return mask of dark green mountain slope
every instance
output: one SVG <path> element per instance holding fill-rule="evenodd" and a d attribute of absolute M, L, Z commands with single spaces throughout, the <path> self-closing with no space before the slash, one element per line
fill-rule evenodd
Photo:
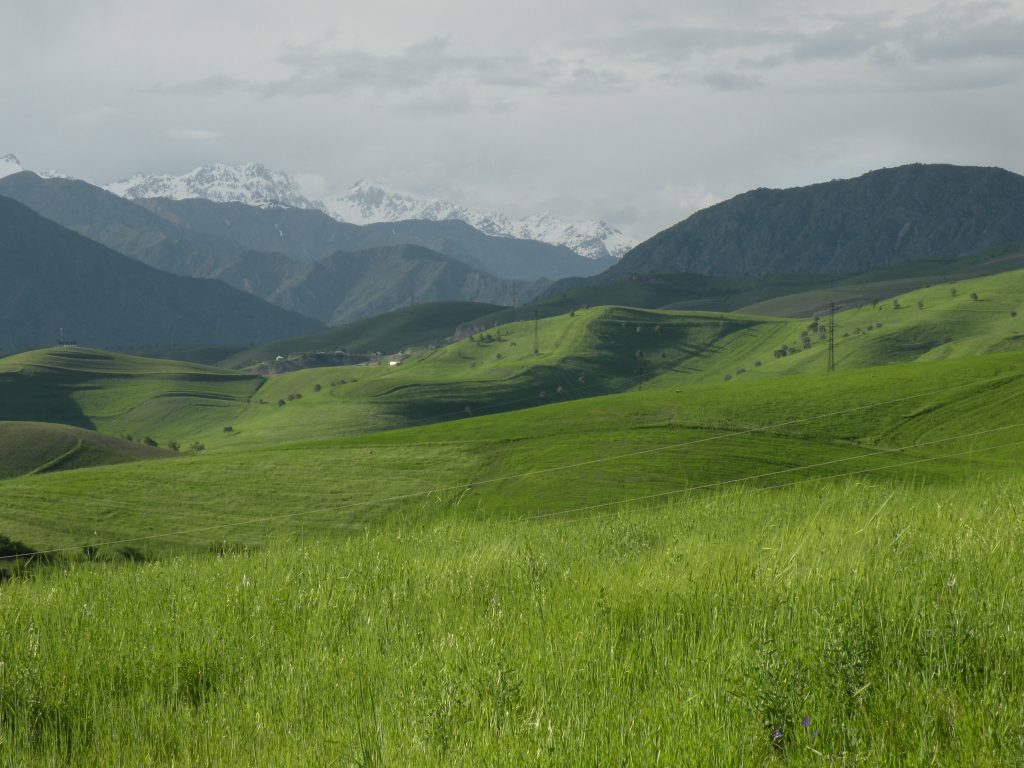
<path fill-rule="evenodd" d="M 189 278 L 168 274 L 132 259 L 58 225 L 16 201 L 0 196 L 0 333 L 0 346 L 5 352 L 54 344 L 60 329 L 80 343 L 106 347 L 147 345 L 252 343 L 313 332 L 324 326 L 310 318 L 284 310 L 218 281 Z"/>
<path fill-rule="evenodd" d="M 27 172 L 0 179 L 0 194 L 10 192 L 35 211 L 112 249 L 166 271 L 189 276 L 214 278 L 288 309 L 335 324 L 426 301 L 449 300 L 511 303 L 513 288 L 510 280 L 503 280 L 451 258 L 428 252 L 424 246 L 408 252 L 399 265 L 394 259 L 397 246 L 384 246 L 380 259 L 372 256 L 370 243 L 402 238 L 381 228 L 371 236 L 368 229 L 340 223 L 318 212 L 295 209 L 265 209 L 239 204 L 218 204 L 205 201 L 144 201 L 171 217 L 167 218 L 85 182 L 42 178 Z M 528 300 L 549 285 L 545 280 L 517 285 L 518 300 Z M 520 247 L 527 242 L 488 237 L 463 225 L 482 239 Z M 295 256 L 252 249 L 279 246 Z M 360 255 L 349 257 L 340 251 L 365 249 Z M 193 230 L 188 222 L 193 218 L 202 223 Z M 431 225 L 435 222 L 404 222 L 413 225 Z M 439 270 L 439 260 L 453 263 Z M 421 268 L 413 269 L 410 262 L 418 262 Z"/>
<path fill-rule="evenodd" d="M 284 307 L 299 307 L 333 325 L 380 314 L 400 307 L 436 301 L 473 301 L 497 304 L 511 304 L 514 290 L 518 290 L 518 299 L 529 300 L 548 284 L 540 282 L 514 287 L 513 283 L 473 269 L 461 262 L 420 246 L 400 245 L 350 253 L 340 252 L 321 260 L 304 265 L 289 281 L 267 298 Z"/>
<path fill-rule="evenodd" d="M 165 271 L 184 276 L 219 279 L 234 287 L 265 298 L 290 277 L 298 266 L 293 260 L 281 253 L 248 250 L 229 239 L 199 235 L 103 189 L 78 180 L 43 179 L 31 172 L 24 172 L 0 179 L 0 194 L 16 199 L 47 218 L 123 254 Z"/>
<path fill-rule="evenodd" d="M 256 207 L 237 203 L 218 203 L 200 199 L 174 200 L 154 198 L 134 202 L 196 236 L 214 237 L 219 241 L 230 241 L 248 251 L 279 251 L 299 261 L 319 260 L 340 251 L 356 251 L 403 244 L 420 245 L 465 263 L 474 268 L 506 279 L 530 281 L 542 278 L 553 279 L 597 274 L 618 260 L 612 258 L 594 261 L 581 256 L 567 248 L 529 240 L 488 236 L 462 221 L 426 221 L 416 220 L 360 226 L 336 221 L 322 212 L 281 206 Z"/>
<path fill-rule="evenodd" d="M 911 165 L 871 172 L 858 178 L 784 190 L 757 189 L 697 213 L 634 248 L 617 264 L 597 278 L 597 282 L 612 282 L 636 274 L 685 272 L 724 276 L 750 276 L 785 273 L 854 273 L 925 259 L 953 259 L 971 256 L 997 247 L 1024 243 L 1024 177 L 1001 169 L 942 165 Z"/>

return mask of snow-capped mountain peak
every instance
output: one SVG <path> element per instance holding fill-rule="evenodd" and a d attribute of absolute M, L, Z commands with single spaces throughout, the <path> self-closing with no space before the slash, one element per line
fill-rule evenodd
<path fill-rule="evenodd" d="M 232 165 L 218 163 L 197 168 L 180 176 L 139 174 L 127 179 L 110 184 L 104 187 L 109 191 L 129 199 L 164 197 L 175 199 L 201 198 L 217 202 L 238 202 L 254 204 L 270 201 L 301 208 L 320 208 L 317 204 L 306 197 L 297 183 L 286 174 L 274 171 L 259 163 Z"/>
<path fill-rule="evenodd" d="M 130 199 L 165 197 L 174 199 L 201 198 L 217 202 L 238 202 L 254 205 L 276 204 L 322 210 L 337 220 L 359 225 L 417 219 L 440 221 L 456 219 L 463 221 L 488 235 L 536 240 L 557 245 L 563 245 L 588 258 L 620 257 L 637 242 L 603 221 L 567 221 L 545 213 L 516 220 L 494 211 L 476 211 L 450 202 L 423 197 L 395 190 L 371 181 L 359 181 L 346 192 L 319 200 L 307 197 L 298 183 L 286 174 L 273 171 L 257 162 L 243 165 L 216 164 L 200 167 L 182 175 L 139 175 L 105 186 L 108 191 Z"/>
<path fill-rule="evenodd" d="M 0 156 L 0 178 L 12 175 L 27 170 L 13 153 Z M 48 179 L 72 179 L 73 177 L 58 172 L 54 170 L 47 169 L 35 172 L 38 176 Z"/>
<path fill-rule="evenodd" d="M 494 211 L 475 211 L 449 202 L 422 197 L 394 190 L 375 182 L 359 181 L 344 194 L 327 198 L 323 201 L 324 209 L 336 219 L 355 224 L 364 224 L 412 219 L 425 219 L 439 221 L 453 219 L 462 220 L 488 235 L 538 240 L 567 247 L 588 258 L 620 257 L 636 244 L 634 240 L 604 221 L 568 221 L 546 213 L 515 219 Z"/>
<path fill-rule="evenodd" d="M 22 166 L 17 157 L 13 154 L 0 155 L 0 178 L 2 178 L 25 170 Z"/>

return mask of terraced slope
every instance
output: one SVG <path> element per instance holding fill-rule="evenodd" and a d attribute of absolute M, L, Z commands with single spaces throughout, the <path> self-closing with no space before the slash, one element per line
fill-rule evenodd
<path fill-rule="evenodd" d="M 207 423 L 213 415 L 237 413 L 259 389 L 262 379 L 253 375 L 175 361 L 157 360 L 83 348 L 51 348 L 0 359 L 0 421 L 45 421 L 98 430 L 114 435 L 129 434 L 139 437 L 159 435 L 161 444 L 168 440 L 185 440 L 191 424 Z"/>
<path fill-rule="evenodd" d="M 59 424 L 32 422 L 0 422 L 0 479 L 18 476 L 168 457 L 175 453 L 92 431 Z"/>

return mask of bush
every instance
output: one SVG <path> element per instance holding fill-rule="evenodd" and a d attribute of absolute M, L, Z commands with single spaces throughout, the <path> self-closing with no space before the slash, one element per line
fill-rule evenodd
<path fill-rule="evenodd" d="M 320 384 L 315 384 L 312 390 L 316 393 L 320 392 L 322 388 Z"/>
<path fill-rule="evenodd" d="M 979 301 L 979 297 L 977 293 L 973 291 L 970 295 L 970 298 L 974 301 Z"/>
<path fill-rule="evenodd" d="M 158 443 L 152 437 L 147 436 L 143 438 L 142 442 L 146 445 L 150 447 L 158 447 Z"/>
<path fill-rule="evenodd" d="M 168 448 L 173 451 L 178 452 L 180 449 L 180 444 L 176 441 L 168 441 Z"/>
<path fill-rule="evenodd" d="M 0 557 L 9 558 L 14 558 L 27 556 L 32 554 L 33 550 L 28 546 L 20 542 L 15 541 L 4 535 L 0 535 Z"/>
<path fill-rule="evenodd" d="M 279 399 L 277 402 L 277 405 L 280 406 L 284 406 L 286 403 L 287 402 L 283 399 Z"/>
<path fill-rule="evenodd" d="M 205 446 L 203 443 L 196 441 L 191 444 L 189 449 L 193 454 L 197 454 L 205 450 Z"/>
<path fill-rule="evenodd" d="M 223 433 L 233 433 L 234 431 L 232 426 L 228 425 L 223 428 Z"/>

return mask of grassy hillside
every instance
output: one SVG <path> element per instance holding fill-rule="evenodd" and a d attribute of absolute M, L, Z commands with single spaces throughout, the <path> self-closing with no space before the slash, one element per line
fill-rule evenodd
<path fill-rule="evenodd" d="M 207 369 L 180 411 L 160 366 L 155 367 L 156 384 L 145 384 L 149 362 L 134 358 L 132 378 L 105 378 L 72 370 L 66 380 L 60 376 L 62 361 L 51 361 L 47 388 L 40 389 L 16 372 L 0 378 L 0 392 L 7 386 L 6 418 L 55 421 L 116 433 L 149 434 L 163 444 L 172 439 L 187 444 L 197 439 L 212 449 L 285 443 L 423 424 L 639 389 L 675 389 L 825 372 L 828 347 L 821 322 L 744 315 L 596 307 L 538 321 L 536 329 L 538 353 L 534 355 L 534 322 L 522 321 L 492 328 L 444 348 L 415 352 L 391 367 L 386 359 L 375 364 L 317 368 L 261 379 Z M 1020 349 L 1024 335 L 1024 270 L 923 289 L 886 301 L 837 313 L 836 358 L 840 370 Z M 352 326 L 350 338 L 383 338 L 413 324 L 417 312 L 388 316 L 388 323 Z M 17 357 L 0 365 L 18 369 Z"/>
<path fill-rule="evenodd" d="M 442 344 L 453 335 L 459 326 L 500 309 L 497 305 L 472 302 L 433 302 L 404 308 L 333 328 L 321 333 L 284 340 L 235 353 L 221 360 L 221 364 L 227 367 L 235 368 L 263 361 L 273 360 L 277 357 L 341 350 L 356 353 L 396 353 L 407 347 Z"/>
<path fill-rule="evenodd" d="M 63 425 L 33 422 L 0 422 L 0 479 L 21 475 L 82 468 L 173 456 L 172 452 L 155 448 L 92 431 Z"/>
<path fill-rule="evenodd" d="M 25 766 L 80 764 L 269 765 L 783 765 L 1010 765 L 1019 757 L 1024 729 L 1022 594 L 1024 485 L 1016 478 L 925 488 L 869 480 L 772 491 L 724 492 L 648 509 L 631 508 L 570 525 L 474 522 L 463 506 L 441 505 L 427 518 L 329 544 L 278 544 L 265 551 L 115 567 L 89 564 L 4 586 L 0 593 L 2 675 L 0 679 L 0 761 Z"/>
<path fill-rule="evenodd" d="M 228 418 L 239 411 L 262 385 L 262 379 L 252 375 L 175 361 L 155 360 L 83 348 L 63 349 L 51 348 L 0 359 L 0 420 L 19 421 L 47 421 L 100 430 L 115 435 L 130 434 L 140 438 L 148 435 L 159 436 L 163 445 L 169 440 L 184 441 L 185 435 L 177 436 L 175 430 L 187 431 L 213 418 Z"/>
<path fill-rule="evenodd" d="M 83 544 L 150 536 L 135 547 L 205 549 L 219 541 L 256 544 L 275 534 L 338 533 L 363 528 L 366 524 L 457 502 L 466 517 L 491 519 L 574 510 L 584 516 L 613 501 L 732 484 L 742 479 L 764 486 L 870 470 L 876 476 L 942 483 L 1013 469 L 1019 464 L 1024 425 L 1006 415 L 1024 412 L 1024 352 L 853 371 L 738 380 L 679 389 L 649 389 L 416 428 L 274 446 L 266 434 L 243 451 L 247 427 L 239 426 L 219 444 L 237 448 L 177 459 L 0 482 L 0 532 L 34 546 Z M 318 410 L 306 404 L 322 392 L 273 410 L 309 408 L 310 425 Z M 169 498 L 169 486 L 181 489 Z"/>

